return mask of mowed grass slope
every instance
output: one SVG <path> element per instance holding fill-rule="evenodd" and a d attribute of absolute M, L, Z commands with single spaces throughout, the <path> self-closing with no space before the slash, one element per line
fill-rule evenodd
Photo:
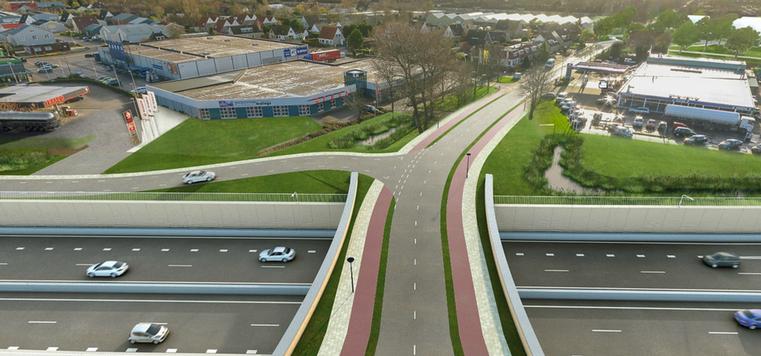
<path fill-rule="evenodd" d="M 74 139 L 54 138 L 50 138 L 43 135 L 26 137 L 9 135 L 0 136 L 0 175 L 26 175 L 34 173 L 82 149 L 86 148 L 88 141 L 89 143 L 95 136 L 86 136 Z"/>
<path fill-rule="evenodd" d="M 289 140 L 299 138 L 321 129 L 320 125 L 310 118 L 304 117 L 290 117 L 286 118 L 270 118 L 227 120 L 214 120 L 206 121 L 195 119 L 188 119 L 162 136 L 107 170 L 106 173 L 123 173 L 166 169 L 201 165 L 255 158 L 258 152 L 263 149 Z"/>
<path fill-rule="evenodd" d="M 602 175 L 618 178 L 625 178 L 639 176 L 692 176 L 697 175 L 711 177 L 728 177 L 761 176 L 761 157 L 739 153 L 709 150 L 702 148 L 679 145 L 669 145 L 657 143 L 623 139 L 616 137 L 593 135 L 583 135 L 584 142 L 582 146 L 583 160 L 583 166 Z"/>
<path fill-rule="evenodd" d="M 541 140 L 545 134 L 551 134 L 555 132 L 564 132 L 569 129 L 568 120 L 551 101 L 541 103 L 536 109 L 533 121 L 525 117 L 513 127 L 497 146 L 486 161 L 482 171 L 494 175 L 494 182 L 495 194 L 502 195 L 532 195 L 537 193 L 524 179 L 524 172 Z M 556 125 L 554 126 L 541 126 L 539 125 Z"/>

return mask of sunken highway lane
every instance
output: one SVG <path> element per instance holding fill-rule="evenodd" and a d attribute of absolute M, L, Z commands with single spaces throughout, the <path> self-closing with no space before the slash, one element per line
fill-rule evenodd
<path fill-rule="evenodd" d="M 518 287 L 641 288 L 676 289 L 690 289 L 761 291 L 761 244 L 747 243 L 660 243 L 648 242 L 640 243 L 572 242 L 544 242 L 502 241 L 513 277 Z M 698 257 L 719 251 L 736 252 L 741 258 L 741 265 L 738 269 L 726 268 L 713 269 L 703 264 Z"/>
<path fill-rule="evenodd" d="M 111 278 L 88 278 L 85 273 L 87 266 L 109 260 L 126 261 L 130 267 L 126 274 L 114 280 L 122 282 L 156 282 L 273 283 L 311 283 L 320 267 L 331 240 L 322 238 L 158 238 L 50 236 L 42 237 L 23 237 L 3 236 L 0 240 L 0 282 L 15 281 L 92 281 L 109 282 Z M 258 261 L 259 251 L 280 245 L 296 249 L 297 255 L 293 261 L 286 263 L 274 262 L 262 263 Z"/>
<path fill-rule="evenodd" d="M 0 294 L 0 314 L 2 318 L 0 325 L 0 353 L 4 350 L 91 351 L 140 352 L 146 351 L 165 352 L 260 354 L 271 354 L 302 301 L 302 297 L 286 296 L 186 296 L 157 295 L 71 294 L 14 294 Z M 165 324 L 171 330 L 168 337 L 162 344 L 129 344 L 127 338 L 132 327 L 138 322 L 152 322 Z"/>
<path fill-rule="evenodd" d="M 761 348 L 761 335 L 758 330 L 750 330 L 740 326 L 733 320 L 733 312 L 754 306 L 732 303 L 687 303 L 582 301 L 523 300 L 525 308 L 544 351 L 548 355 L 620 356 L 641 355 L 687 356 L 698 355 L 758 355 Z"/>

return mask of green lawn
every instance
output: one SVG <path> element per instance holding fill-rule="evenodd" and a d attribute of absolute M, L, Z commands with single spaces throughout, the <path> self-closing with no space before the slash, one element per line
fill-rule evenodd
<path fill-rule="evenodd" d="M 192 192 L 239 193 L 291 193 L 295 192 L 302 193 L 343 194 L 347 193 L 350 173 L 343 171 L 336 171 L 325 170 L 321 171 L 307 171 L 279 174 L 226 181 L 219 181 L 208 183 L 164 189 L 158 191 Z"/>
<path fill-rule="evenodd" d="M 458 99 L 456 95 L 447 95 L 437 102 L 436 103 L 436 110 L 445 113 L 450 113 L 455 111 L 461 107 L 469 103 L 479 99 L 498 90 L 495 86 L 490 86 L 489 88 L 485 87 L 478 87 L 475 92 L 475 95 L 473 95 L 473 90 L 469 91 L 468 97 L 463 100 L 458 104 Z M 444 117 L 442 115 L 439 119 Z"/>
<path fill-rule="evenodd" d="M 482 172 L 494 174 L 494 181 L 495 195 L 531 195 L 536 194 L 536 190 L 523 178 L 525 168 L 529 163 L 543 136 L 554 132 L 562 132 L 568 129 L 567 119 L 550 100 L 542 103 L 537 107 L 534 120 L 529 120 L 525 117 L 508 132 L 488 158 L 483 168 Z M 538 125 L 545 125 L 554 124 L 554 127 Z"/>
<path fill-rule="evenodd" d="M 689 147 L 681 145 L 671 145 L 633 140 L 625 140 L 614 137 L 594 135 L 582 135 L 584 140 L 582 147 L 583 163 L 585 167 L 602 175 L 618 178 L 628 178 L 634 176 L 669 176 L 676 177 L 683 176 L 734 177 L 761 176 L 761 158 L 751 155 L 709 150 L 703 148 Z"/>
<path fill-rule="evenodd" d="M 499 77 L 498 82 L 502 84 L 509 84 L 517 81 L 511 76 L 513 75 L 507 76 L 508 75 Z"/>
<path fill-rule="evenodd" d="M 713 53 L 734 55 L 735 53 L 723 46 L 719 45 L 710 45 L 706 48 L 705 46 L 701 45 L 694 45 L 687 48 L 688 51 L 693 51 Z M 740 54 L 740 55 L 744 56 L 757 57 L 761 58 L 761 47 L 754 47 L 749 50 L 745 52 Z"/>
<path fill-rule="evenodd" d="M 105 173 L 123 173 L 166 169 L 201 165 L 255 158 L 260 150 L 289 140 L 299 138 L 322 129 L 311 117 L 290 117 L 288 118 L 270 118 L 231 120 L 206 120 L 188 119 L 162 136 L 108 169 Z"/>
<path fill-rule="evenodd" d="M 0 137 L 0 175 L 26 175 L 31 174 L 52 164 L 86 147 L 88 142 L 92 140 L 92 135 L 74 139 L 47 138 L 43 135 L 23 138 L 15 138 L 11 136 L 6 136 Z"/>

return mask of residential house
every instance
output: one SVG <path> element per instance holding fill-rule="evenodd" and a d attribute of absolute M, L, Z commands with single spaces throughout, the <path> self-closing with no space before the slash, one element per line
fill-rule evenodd
<path fill-rule="evenodd" d="M 529 41 L 527 42 L 523 42 L 503 47 L 501 51 L 498 54 L 501 64 L 509 68 L 514 68 L 519 66 L 526 62 L 526 60 L 534 56 L 541 48 L 541 44 L 533 41 Z"/>
<path fill-rule="evenodd" d="M 103 26 L 100 30 L 100 37 L 107 42 L 116 42 L 139 43 L 149 41 L 158 37 L 166 37 L 167 35 L 165 27 L 160 25 L 152 24 L 128 24 L 126 25 L 111 25 Z"/>
<path fill-rule="evenodd" d="M 345 39 L 340 29 L 335 26 L 323 26 L 318 37 L 318 41 L 321 45 L 330 46 L 345 46 Z"/>
<path fill-rule="evenodd" d="M 460 24 L 452 24 L 447 26 L 446 27 L 444 33 L 445 37 L 453 39 L 457 39 L 462 38 L 462 37 L 465 33 L 464 27 Z"/>
<path fill-rule="evenodd" d="M 266 16 L 262 21 L 263 25 L 268 25 L 270 26 L 275 25 L 281 23 L 273 16 Z"/>
<path fill-rule="evenodd" d="M 319 28 L 317 23 L 314 23 L 309 30 L 310 33 L 313 34 L 319 34 L 320 32 L 320 28 Z"/>
<path fill-rule="evenodd" d="M 130 13 L 121 13 L 112 17 L 108 20 L 108 24 L 113 25 L 124 25 L 129 24 L 129 22 L 139 17 L 135 15 Z"/>
<path fill-rule="evenodd" d="M 248 36 L 256 38 L 262 37 L 262 32 L 255 23 L 252 25 L 247 25 L 231 26 L 227 27 L 227 34 L 231 35 Z"/>
<path fill-rule="evenodd" d="M 21 24 L 20 26 L 0 33 L 0 38 L 11 46 L 16 47 L 23 48 L 27 53 L 32 54 L 45 53 L 59 51 L 66 51 L 70 49 L 67 43 L 57 41 L 53 33 L 36 26 Z"/>
<path fill-rule="evenodd" d="M 0 24 L 16 24 L 20 23 L 21 15 L 15 13 L 3 11 L 0 11 Z"/>
<path fill-rule="evenodd" d="M 53 12 L 58 13 L 62 11 L 66 8 L 66 4 L 64 2 L 60 1 L 46 1 L 44 2 L 37 2 L 37 7 L 40 11 Z"/>
<path fill-rule="evenodd" d="M 84 29 L 83 34 L 89 37 L 99 36 L 101 28 L 104 26 L 103 22 L 97 22 L 99 23 L 94 23 L 88 26 Z"/>
<path fill-rule="evenodd" d="M 30 14 L 30 15 L 35 22 L 44 21 L 58 21 L 61 15 L 55 14 L 41 12 L 37 12 L 39 13 Z"/>
<path fill-rule="evenodd" d="M 136 17 L 128 22 L 127 24 L 144 24 L 153 23 L 153 21 L 147 18 L 143 17 Z"/>
<path fill-rule="evenodd" d="M 301 34 L 294 31 L 292 27 L 285 25 L 271 25 L 269 33 L 269 39 L 275 39 L 281 41 L 294 40 L 298 40 L 302 39 Z"/>
<path fill-rule="evenodd" d="M 66 24 L 73 32 L 79 33 L 83 33 L 86 27 L 90 25 L 99 22 L 95 16 L 76 16 L 71 18 Z"/>
<path fill-rule="evenodd" d="M 7 1 L 5 6 L 7 10 L 13 12 L 22 13 L 25 11 L 33 11 L 37 9 L 37 3 L 34 1 Z"/>
<path fill-rule="evenodd" d="M 64 24 L 58 21 L 46 21 L 40 20 L 35 23 L 35 25 L 52 33 L 59 33 L 67 31 L 67 29 Z"/>

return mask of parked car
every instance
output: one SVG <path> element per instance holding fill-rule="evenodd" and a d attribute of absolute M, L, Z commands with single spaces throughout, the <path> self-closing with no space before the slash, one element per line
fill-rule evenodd
<path fill-rule="evenodd" d="M 196 171 L 192 171 L 185 174 L 182 178 L 182 182 L 185 184 L 192 184 L 202 182 L 210 182 L 216 178 L 216 173 L 209 171 L 200 170 Z"/>
<path fill-rule="evenodd" d="M 87 268 L 86 273 L 87 276 L 92 278 L 95 277 L 108 277 L 115 278 L 123 275 L 129 269 L 129 265 L 125 262 L 117 261 L 106 261 L 91 266 Z"/>
<path fill-rule="evenodd" d="M 659 121 L 657 127 L 657 131 L 663 136 L 665 136 L 668 128 L 668 124 L 664 121 Z"/>
<path fill-rule="evenodd" d="M 138 343 L 149 343 L 158 344 L 164 341 L 167 337 L 169 333 L 169 329 L 165 325 L 161 325 L 156 323 L 149 323 L 143 322 L 135 325 L 131 331 L 128 340 L 131 344 Z"/>
<path fill-rule="evenodd" d="M 739 325 L 746 327 L 750 329 L 755 329 L 761 326 L 761 309 L 748 309 L 744 310 L 741 310 L 734 313 L 734 318 Z"/>
<path fill-rule="evenodd" d="M 721 150 L 735 151 L 739 151 L 743 143 L 743 141 L 736 139 L 728 139 L 719 143 L 718 148 Z"/>
<path fill-rule="evenodd" d="M 621 126 L 615 126 L 611 132 L 613 135 L 626 138 L 632 138 L 633 136 L 633 132 L 630 128 Z"/>
<path fill-rule="evenodd" d="M 675 129 L 679 127 L 689 127 L 684 123 L 675 121 L 675 122 L 672 123 L 672 129 Z"/>
<path fill-rule="evenodd" d="M 642 130 L 642 129 L 644 126 L 645 122 L 643 117 L 638 115 L 634 118 L 632 125 L 635 130 Z"/>
<path fill-rule="evenodd" d="M 625 57 L 623 61 L 625 65 L 631 65 L 636 64 L 636 60 L 630 57 Z"/>
<path fill-rule="evenodd" d="M 103 83 L 107 85 L 112 86 L 118 87 L 120 83 L 119 82 L 117 79 L 113 78 L 106 80 Z"/>
<path fill-rule="evenodd" d="M 37 67 L 41 67 L 45 65 L 48 65 L 48 62 L 44 61 L 35 61 L 34 64 Z"/>
<path fill-rule="evenodd" d="M 278 246 L 273 248 L 264 250 L 260 252 L 259 257 L 259 262 L 288 262 L 292 261 L 295 257 L 295 253 L 296 253 L 294 249 L 282 246 Z"/>
<path fill-rule="evenodd" d="M 656 120 L 652 119 L 648 119 L 645 125 L 645 129 L 648 131 L 655 131 L 656 127 L 658 123 Z"/>
<path fill-rule="evenodd" d="M 686 145 L 703 146 L 707 144 L 709 140 L 707 136 L 703 135 L 694 135 L 689 137 L 684 140 L 684 144 Z"/>
<path fill-rule="evenodd" d="M 546 92 L 542 94 L 541 98 L 543 99 L 550 100 L 555 99 L 555 94 L 551 92 Z"/>
<path fill-rule="evenodd" d="M 724 267 L 738 268 L 740 265 L 740 257 L 732 253 L 726 252 L 717 252 L 712 254 L 703 256 L 701 260 L 706 265 L 713 268 Z"/>
<path fill-rule="evenodd" d="M 94 53 L 87 53 L 83 56 L 86 58 L 94 58 L 96 54 Z"/>
<path fill-rule="evenodd" d="M 678 138 L 688 137 L 692 136 L 696 134 L 692 129 L 685 127 L 678 127 L 673 130 L 673 135 Z"/>
<path fill-rule="evenodd" d="M 147 88 L 143 86 L 133 89 L 129 91 L 131 92 L 129 93 L 138 94 L 147 94 Z"/>
<path fill-rule="evenodd" d="M 649 114 L 650 112 L 649 108 L 647 107 L 633 107 L 628 109 L 628 111 L 632 113 L 643 114 Z"/>
<path fill-rule="evenodd" d="M 751 147 L 750 150 L 753 154 L 761 154 L 761 144 L 758 144 Z"/>
<path fill-rule="evenodd" d="M 379 114 L 383 112 L 378 108 L 373 105 L 368 105 L 370 104 L 366 105 L 365 106 L 365 111 L 367 111 L 369 113 L 375 114 Z"/>
<path fill-rule="evenodd" d="M 49 66 L 44 66 L 40 68 L 39 68 L 37 72 L 40 73 L 51 73 L 53 70 L 53 68 Z"/>

